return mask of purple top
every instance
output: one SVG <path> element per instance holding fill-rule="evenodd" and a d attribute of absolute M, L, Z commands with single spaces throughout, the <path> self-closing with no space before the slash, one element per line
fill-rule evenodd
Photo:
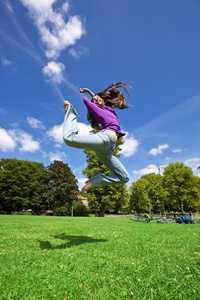
<path fill-rule="evenodd" d="M 84 97 L 83 100 L 83 101 L 86 106 L 88 111 L 95 121 L 102 125 L 102 129 L 107 130 L 111 130 L 115 132 L 119 133 L 120 136 L 124 136 L 125 134 L 125 132 L 121 131 L 119 124 L 119 120 L 115 112 L 112 108 L 107 106 L 103 107 L 91 102 L 88 98 Z"/>

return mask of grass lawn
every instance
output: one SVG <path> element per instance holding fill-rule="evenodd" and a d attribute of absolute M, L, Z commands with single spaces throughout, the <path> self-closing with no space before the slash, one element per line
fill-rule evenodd
<path fill-rule="evenodd" d="M 189 300 L 200 299 L 200 224 L 193 225 L 169 224 L 160 224 L 155 221 L 148 223 L 133 222 L 128 217 L 104 218 L 58 217 L 26 216 L 12 216 L 0 215 L 0 300 L 19 299 L 42 299 L 49 300 L 54 299 L 58 300 L 79 299 L 137 299 L 142 300 L 147 299 L 151 300 L 180 299 L 185 299 Z"/>

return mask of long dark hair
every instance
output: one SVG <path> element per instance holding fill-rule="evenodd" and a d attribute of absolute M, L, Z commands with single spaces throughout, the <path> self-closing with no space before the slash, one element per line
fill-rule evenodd
<path fill-rule="evenodd" d="M 120 88 L 123 88 L 125 90 L 129 97 L 130 97 L 130 94 L 127 88 L 131 88 L 131 86 L 126 82 L 116 82 L 118 83 L 113 83 L 111 84 L 105 89 L 103 91 L 96 94 L 94 96 L 98 95 L 103 101 L 103 105 L 101 106 L 106 106 L 110 107 L 114 109 L 115 108 L 123 109 L 128 108 L 131 106 L 125 101 L 123 93 L 120 90 Z M 87 118 L 93 128 L 98 129 L 96 130 L 101 130 L 101 125 L 96 122 L 92 116 L 88 113 Z"/>
<path fill-rule="evenodd" d="M 113 83 L 108 86 L 105 90 L 96 94 L 97 95 L 101 97 L 103 99 L 105 106 L 109 106 L 109 107 L 122 109 L 131 107 L 130 106 L 130 105 L 126 103 L 123 93 L 119 90 L 119 88 L 123 88 L 125 90 L 129 97 L 130 97 L 130 94 L 126 87 L 131 88 L 131 86 L 126 82 L 119 82 L 117 83 Z"/>

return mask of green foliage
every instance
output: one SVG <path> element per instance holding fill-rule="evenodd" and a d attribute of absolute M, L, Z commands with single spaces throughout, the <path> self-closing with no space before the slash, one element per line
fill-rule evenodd
<path fill-rule="evenodd" d="M 33 215 L 37 215 L 34 211 L 30 212 L 25 212 L 19 211 L 21 212 L 14 212 L 13 215 L 24 215 L 28 216 Z"/>
<path fill-rule="evenodd" d="M 135 182 L 133 182 L 130 188 L 130 210 L 136 211 L 137 213 L 148 212 L 149 212 L 151 208 L 151 204 L 150 199 L 147 192 L 146 191 L 146 180 L 142 178 L 143 179 L 138 180 Z"/>
<path fill-rule="evenodd" d="M 170 207 L 172 204 L 175 210 L 181 210 L 182 214 L 186 210 L 191 210 L 200 208 L 200 197 L 199 184 L 199 180 L 193 173 L 192 169 L 183 163 L 175 162 L 177 163 L 172 163 L 167 166 L 164 171 L 163 178 L 163 185 L 167 192 L 167 203 Z"/>
<path fill-rule="evenodd" d="M 61 206 L 65 206 L 65 213 L 62 208 L 58 212 L 59 215 L 70 215 L 72 203 L 76 198 L 77 192 L 78 190 L 77 181 L 68 165 L 60 161 L 56 161 L 46 168 L 42 163 L 13 159 L 1 159 L 0 164 L 0 211 L 9 213 L 12 211 L 20 211 L 23 209 L 32 209 L 37 211 L 47 209 L 52 209 L 56 214 L 56 209 Z"/>
<path fill-rule="evenodd" d="M 65 206 L 68 211 L 70 211 L 72 206 L 72 202 L 76 199 L 76 197 L 78 190 L 77 181 L 71 170 L 69 166 L 61 161 L 55 161 L 51 165 L 47 167 L 47 171 L 43 179 L 42 184 L 42 198 L 44 207 L 53 210 L 53 214 L 56 215 L 56 209 L 59 207 Z"/>
<path fill-rule="evenodd" d="M 69 216 L 70 213 L 67 207 L 65 206 L 61 206 L 57 208 L 56 211 L 56 215 L 59 216 Z"/>
<path fill-rule="evenodd" d="M 16 216 L 0 215 L 0 241 L 1 279 L 0 300 L 22 300 L 81 299 L 117 300 L 134 299 L 148 300 L 153 299 L 161 300 L 200 299 L 199 282 L 200 278 L 199 257 L 199 247 L 200 225 L 160 224 L 153 221 L 149 223 L 134 222 L 125 217 L 105 218 L 22 216 Z"/>
<path fill-rule="evenodd" d="M 88 214 L 87 207 L 83 204 L 79 202 L 75 202 L 73 208 L 73 215 L 76 216 L 88 216 Z"/>
<path fill-rule="evenodd" d="M 13 210 L 17 211 L 28 208 L 38 208 L 40 205 L 40 201 L 41 187 L 40 183 L 45 173 L 45 169 L 42 163 L 35 162 L 31 162 L 26 160 L 8 159 L 1 159 L 0 164 L 0 204 L 1 210 L 9 212 Z"/>
<path fill-rule="evenodd" d="M 113 209 L 117 212 L 117 211 L 122 209 L 125 205 L 128 200 L 126 185 L 122 184 L 123 185 L 112 185 L 100 187 L 96 187 L 88 191 L 87 194 L 90 209 L 94 211 L 103 211 Z M 99 172 L 105 175 L 111 174 L 111 172 L 106 166 L 101 163 L 95 155 L 95 151 L 85 151 L 86 155 L 87 167 L 83 172 L 89 179 L 95 171 Z M 123 143 L 122 138 L 120 138 L 117 143 L 114 153 L 115 157 L 119 157 L 121 149 L 120 147 Z M 93 130 L 92 132 L 94 133 L 97 131 Z"/>
<path fill-rule="evenodd" d="M 141 178 L 144 180 L 145 184 L 145 191 L 149 198 L 150 199 L 151 207 L 154 212 L 158 211 L 165 210 L 164 206 L 164 202 L 166 198 L 167 194 L 167 192 L 163 187 L 163 177 L 159 174 L 149 173 L 151 174 L 145 175 Z"/>
<path fill-rule="evenodd" d="M 182 163 L 177 162 L 169 164 L 165 169 L 163 176 L 154 174 L 149 174 L 144 176 L 140 179 L 133 183 L 130 189 L 130 208 L 138 213 L 148 211 L 151 209 L 155 212 L 159 210 L 160 211 L 170 210 L 176 211 L 180 211 L 184 214 L 184 211 L 196 210 L 200 208 L 200 179 L 194 175 L 192 169 Z"/>

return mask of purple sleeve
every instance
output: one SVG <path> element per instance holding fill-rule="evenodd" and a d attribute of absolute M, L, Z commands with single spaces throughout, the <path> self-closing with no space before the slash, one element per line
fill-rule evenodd
<path fill-rule="evenodd" d="M 89 104 L 93 104 L 92 103 L 88 98 L 84 97 L 83 100 L 83 101 L 86 106 L 87 107 L 91 105 Z"/>
<path fill-rule="evenodd" d="M 93 103 L 87 98 L 85 97 L 84 96 L 83 101 L 87 108 L 90 108 L 95 109 L 93 108 L 97 105 Z"/>
<path fill-rule="evenodd" d="M 90 115 L 95 121 L 102 125 L 102 129 L 109 130 L 111 130 L 117 132 L 121 135 L 125 135 L 126 134 L 122 131 L 121 130 L 119 124 L 119 120 L 115 112 L 112 108 L 107 106 L 103 107 L 91 102 L 88 98 L 84 97 L 83 100 L 84 104 L 85 104 Z"/>
<path fill-rule="evenodd" d="M 102 113 L 102 107 L 100 107 L 100 106 L 96 104 L 91 102 L 88 98 L 84 97 L 83 100 L 83 101 L 86 106 L 88 110 L 88 112 L 90 112 L 92 116 L 100 116 Z"/>

